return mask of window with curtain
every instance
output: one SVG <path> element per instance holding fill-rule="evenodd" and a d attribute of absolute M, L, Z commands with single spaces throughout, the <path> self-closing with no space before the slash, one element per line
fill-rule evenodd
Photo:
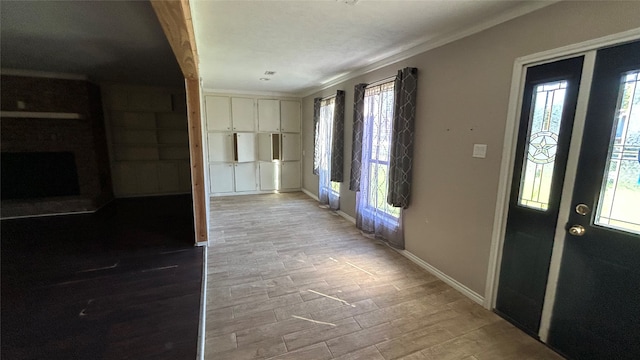
<path fill-rule="evenodd" d="M 392 142 L 392 130 L 394 107 L 394 82 L 390 81 L 379 85 L 366 87 L 364 93 L 361 162 L 360 179 L 360 190 L 357 194 L 357 226 L 365 232 L 391 241 L 401 235 L 401 208 L 392 206 L 387 203 L 390 158 Z"/>
<path fill-rule="evenodd" d="M 329 207 L 335 210 L 339 209 L 340 182 L 331 181 L 332 146 L 334 133 L 334 123 L 335 97 L 330 98 L 321 100 L 320 105 L 320 110 L 317 133 L 318 138 L 316 142 L 318 159 L 319 191 L 319 195 L 320 203 Z"/>

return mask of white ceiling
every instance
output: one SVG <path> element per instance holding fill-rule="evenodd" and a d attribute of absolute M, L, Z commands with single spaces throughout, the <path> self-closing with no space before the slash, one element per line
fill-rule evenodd
<path fill-rule="evenodd" d="M 0 64 L 2 68 L 84 75 L 96 81 L 110 81 L 160 85 L 183 85 L 183 80 L 179 67 L 149 1 L 10 1 L 2 0 L 0 4 Z"/>
<path fill-rule="evenodd" d="M 387 61 L 425 50 L 444 41 L 474 32 L 558 1 L 472 0 L 378 1 L 360 0 L 354 5 L 345 4 L 344 0 L 236 1 L 190 0 L 204 89 L 236 92 L 306 94 L 329 83 L 375 67 Z M 88 75 L 92 80 L 180 86 L 182 82 L 180 71 L 158 21 L 148 1 L 16 1 L 0 0 L 0 67 L 5 68 Z M 277 71 L 274 76 L 264 75 L 266 70 Z M 265 76 L 270 81 L 260 81 Z"/>
<path fill-rule="evenodd" d="M 385 59 L 417 49 L 427 49 L 430 44 L 442 43 L 443 40 L 480 30 L 547 5 L 554 1 L 470 0 L 388 1 L 360 0 L 354 6 L 342 0 L 302 1 L 228 1 L 190 0 L 203 87 L 208 90 L 242 92 L 275 92 L 301 95 L 339 78 L 345 78 L 354 72 L 381 62 Z M 277 71 L 273 76 L 264 75 L 265 71 Z M 261 82 L 260 78 L 271 78 Z"/>

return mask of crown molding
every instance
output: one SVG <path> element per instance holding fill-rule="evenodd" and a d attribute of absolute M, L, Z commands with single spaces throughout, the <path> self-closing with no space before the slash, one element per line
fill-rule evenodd
<path fill-rule="evenodd" d="M 87 75 L 66 73 L 50 72 L 30 70 L 0 68 L 0 75 L 18 76 L 27 77 L 50 78 L 54 79 L 77 80 L 82 80 L 86 81 L 90 79 Z"/>
<path fill-rule="evenodd" d="M 495 17 L 475 25 L 427 40 L 421 44 L 407 50 L 399 52 L 386 58 L 381 60 L 326 81 L 321 85 L 300 93 L 296 95 L 303 98 L 311 95 L 346 81 L 407 59 L 480 32 L 516 18 L 562 1 L 563 0 L 547 0 L 530 2 L 523 6 L 501 14 Z"/>
<path fill-rule="evenodd" d="M 280 97 L 300 99 L 303 97 L 300 94 L 283 92 L 259 91 L 249 91 L 235 90 L 217 89 L 203 88 L 202 90 L 203 94 L 208 95 L 214 94 L 237 95 L 253 96 L 264 97 Z"/>

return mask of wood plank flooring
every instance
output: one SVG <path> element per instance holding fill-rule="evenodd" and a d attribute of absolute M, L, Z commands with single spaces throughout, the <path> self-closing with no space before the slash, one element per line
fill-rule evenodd
<path fill-rule="evenodd" d="M 362 360 L 391 359 L 415 360 L 424 359 L 452 360 L 545 359 L 562 359 L 557 354 L 497 316 L 478 305 L 382 243 L 363 237 L 353 224 L 327 210 L 319 208 L 316 202 L 302 193 L 213 198 L 211 202 L 211 222 L 208 264 L 205 359 L 299 359 L 306 360 L 321 359 Z"/>
<path fill-rule="evenodd" d="M 149 198 L 123 199 L 116 200 L 95 214 L 5 220 L 1 222 L 2 278 L 1 316 L 2 320 L 2 359 L 196 359 L 202 275 L 203 248 L 194 247 L 192 205 L 189 195 Z"/>

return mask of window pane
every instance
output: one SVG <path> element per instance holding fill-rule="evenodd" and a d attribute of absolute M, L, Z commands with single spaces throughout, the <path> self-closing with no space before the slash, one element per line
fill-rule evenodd
<path fill-rule="evenodd" d="M 618 104 L 612 134 L 607 163 L 596 214 L 595 224 L 640 234 L 640 212 L 638 208 L 640 201 L 640 85 L 640 70 L 622 75 Z"/>
<path fill-rule="evenodd" d="M 519 198 L 519 205 L 545 211 L 548 208 L 557 147 L 557 141 L 561 123 L 563 109 L 567 86 L 567 81 L 557 81 L 538 85 L 534 88 L 530 118 L 529 140 L 525 150 L 526 156 L 522 171 Z"/>
<path fill-rule="evenodd" d="M 390 206 L 387 202 L 388 173 L 390 154 L 392 120 L 393 116 L 394 88 L 394 83 L 390 82 L 377 86 L 370 87 L 365 90 L 365 125 L 370 132 L 370 143 L 368 147 L 369 151 L 368 157 L 369 168 L 368 181 L 369 179 L 367 202 L 368 207 L 381 211 L 393 217 L 399 217 L 400 209 Z"/>

